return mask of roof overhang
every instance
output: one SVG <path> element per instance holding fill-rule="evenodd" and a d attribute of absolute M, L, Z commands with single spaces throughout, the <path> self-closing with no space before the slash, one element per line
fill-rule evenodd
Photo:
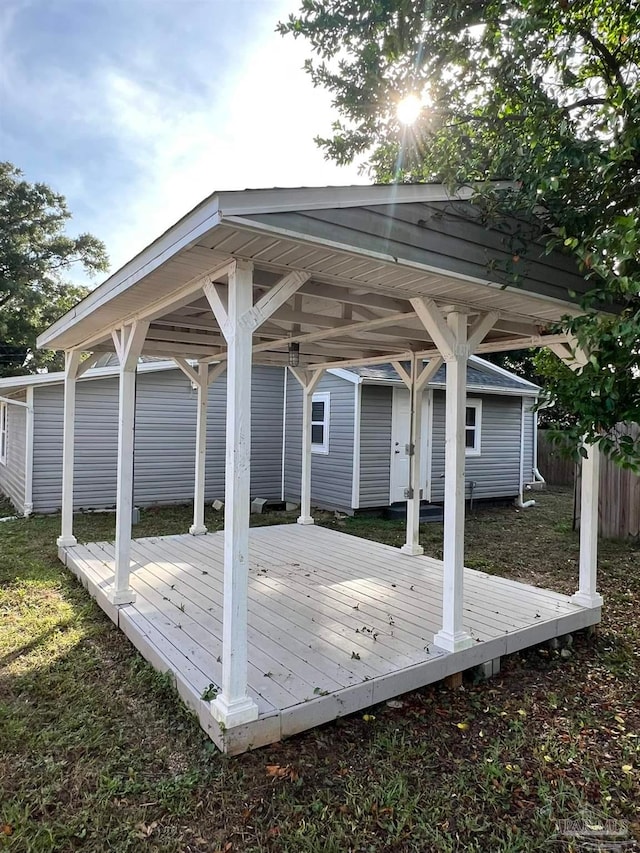
<path fill-rule="evenodd" d="M 303 337 L 312 331 L 313 340 L 303 347 L 304 363 L 328 364 L 416 351 L 433 352 L 433 344 L 411 311 L 409 298 L 429 297 L 447 310 L 454 308 L 475 316 L 494 311 L 500 320 L 483 346 L 505 350 L 542 344 L 545 330 L 564 315 L 579 313 L 567 292 L 566 298 L 512 285 L 490 275 L 489 268 L 476 275 L 420 260 L 420 246 L 413 246 L 407 257 L 387 251 L 390 242 L 381 240 L 379 249 L 357 244 L 343 226 L 336 226 L 334 240 L 306 228 L 306 223 L 327 211 L 346 211 L 383 206 L 405 211 L 414 206 L 466 202 L 475 192 L 470 186 L 452 194 L 438 184 L 300 189 L 254 190 L 214 194 L 188 214 L 38 337 L 38 347 L 63 350 L 113 351 L 112 330 L 141 318 L 152 321 L 144 351 L 148 355 L 214 359 L 224 348 L 219 328 L 202 293 L 202 286 L 213 278 L 225 286 L 227 268 L 236 260 L 253 261 L 256 299 L 293 269 L 309 277 L 297 295 L 259 331 L 256 340 L 262 341 L 255 359 L 266 363 L 283 363 L 287 353 L 282 341 L 296 331 Z M 407 315 L 398 326 L 367 331 L 347 321 L 351 318 L 381 317 L 406 310 Z M 296 228 L 273 224 L 268 217 L 296 214 Z M 343 338 L 336 334 L 336 326 L 349 327 Z M 515 189 L 512 184 L 497 184 L 498 189 Z M 323 327 L 331 330 L 325 341 L 320 333 Z M 278 344 L 269 352 L 268 341 Z"/>

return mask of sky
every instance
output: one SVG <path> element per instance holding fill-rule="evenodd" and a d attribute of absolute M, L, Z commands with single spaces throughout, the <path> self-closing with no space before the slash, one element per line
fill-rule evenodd
<path fill-rule="evenodd" d="M 276 23 L 298 8 L 297 0 L 4 0 L 0 6 L 0 159 L 14 162 L 30 181 L 44 181 L 66 197 L 73 216 L 70 233 L 90 232 L 105 241 L 114 271 L 214 190 L 280 186 L 310 186 L 366 182 L 355 167 L 338 167 L 327 161 L 312 139 L 318 134 L 328 135 L 333 115 L 328 94 L 314 88 L 301 66 L 309 54 L 307 45 L 275 33 Z"/>

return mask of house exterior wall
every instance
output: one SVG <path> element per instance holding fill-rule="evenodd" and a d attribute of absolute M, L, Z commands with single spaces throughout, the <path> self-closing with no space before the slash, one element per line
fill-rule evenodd
<path fill-rule="evenodd" d="M 7 409 L 7 458 L 6 465 L 0 464 L 0 491 L 9 498 L 18 511 L 22 513 L 24 509 L 25 497 L 25 463 L 26 441 L 26 411 L 24 407 L 8 404 Z M 15 398 L 25 403 L 25 394 Z"/>
<path fill-rule="evenodd" d="M 385 506 L 389 503 L 390 489 L 391 456 L 392 408 L 393 391 L 391 387 L 363 384 L 362 389 L 360 440 L 360 508 Z"/>
<path fill-rule="evenodd" d="M 355 387 L 351 382 L 326 373 L 316 388 L 316 393 L 328 392 L 330 396 L 329 454 L 312 453 L 311 500 L 313 506 L 341 509 L 350 509 L 352 505 Z M 286 431 L 284 486 L 285 500 L 300 501 L 302 431 L 302 389 L 295 378 L 290 373 L 287 378 Z"/>
<path fill-rule="evenodd" d="M 138 374 L 136 396 L 134 499 L 138 505 L 185 502 L 193 499 L 197 396 L 186 376 L 178 369 Z M 118 378 L 109 378 L 79 381 L 77 389 L 74 490 L 74 507 L 87 509 L 114 507 L 116 496 L 118 415 Z M 252 383 L 252 410 L 253 432 L 256 437 L 252 451 L 251 495 L 280 499 L 283 395 L 283 369 L 275 367 L 254 366 Z M 49 512 L 59 510 L 61 502 L 63 407 L 63 385 L 36 387 L 34 395 L 34 471 L 33 494 L 34 512 Z M 209 388 L 208 439 L 205 495 L 207 500 L 224 497 L 226 378 L 224 374 Z"/>

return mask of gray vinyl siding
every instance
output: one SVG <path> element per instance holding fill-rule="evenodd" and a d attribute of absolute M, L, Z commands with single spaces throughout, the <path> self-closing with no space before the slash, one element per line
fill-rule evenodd
<path fill-rule="evenodd" d="M 476 457 L 470 456 L 466 458 L 465 474 L 467 499 L 471 496 L 471 482 L 473 481 L 473 498 L 514 497 L 519 493 L 520 465 L 521 397 L 476 394 L 470 391 L 469 399 L 482 399 L 481 446 L 481 455 Z M 432 502 L 441 502 L 444 498 L 445 414 L 445 393 L 435 390 L 433 401 L 433 448 L 432 471 Z"/>
<path fill-rule="evenodd" d="M 328 455 L 312 453 L 311 494 L 312 505 L 334 509 L 350 509 L 352 505 L 355 390 L 354 384 L 344 379 L 326 374 L 316 387 L 316 393 L 330 392 L 329 451 Z M 292 501 L 300 501 L 302 429 L 302 390 L 295 377 L 289 374 L 287 382 L 285 479 L 285 499 Z"/>
<path fill-rule="evenodd" d="M 138 505 L 187 502 L 193 500 L 197 398 L 190 382 L 179 369 L 137 374 L 134 499 Z M 114 378 L 79 381 L 77 391 L 74 490 L 75 509 L 114 507 L 116 498 L 118 414 L 118 379 Z M 256 366 L 253 370 L 252 416 L 254 441 L 252 450 L 251 495 L 279 500 L 281 488 L 282 412 L 283 404 L 283 368 Z M 33 500 L 35 512 L 50 512 L 59 509 L 61 502 L 63 404 L 63 386 L 59 384 L 35 389 L 34 462 Z M 226 378 L 223 374 L 210 388 L 207 436 L 206 500 L 224 497 L 224 477 L 226 394 Z"/>
<path fill-rule="evenodd" d="M 383 506 L 389 504 L 390 490 L 391 441 L 392 421 L 392 405 L 393 391 L 391 387 L 364 384 L 362 388 L 360 442 L 360 497 L 359 506 L 362 508 Z"/>
<path fill-rule="evenodd" d="M 6 465 L 0 464 L 0 490 L 13 504 L 20 513 L 24 512 L 25 494 L 25 462 L 26 440 L 26 411 L 23 407 L 9 404 L 7 408 L 7 460 Z M 24 402 L 24 394 L 20 399 Z"/>

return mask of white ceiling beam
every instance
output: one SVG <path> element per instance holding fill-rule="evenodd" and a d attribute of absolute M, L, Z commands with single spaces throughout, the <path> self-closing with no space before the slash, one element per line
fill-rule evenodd
<path fill-rule="evenodd" d="M 149 341 L 170 342 L 180 343 L 199 344 L 206 346 L 211 346 L 223 344 L 224 340 L 218 329 L 218 335 L 208 334 L 201 334 L 196 332 L 165 330 L 156 328 L 155 325 L 150 327 L 147 337 Z"/>
<path fill-rule="evenodd" d="M 407 301 L 369 292 L 365 293 L 354 293 L 347 287 L 314 282 L 308 282 L 299 289 L 301 294 L 335 302 L 356 305 L 361 305 L 367 308 L 379 308 L 396 312 L 406 312 L 408 308 Z"/>

